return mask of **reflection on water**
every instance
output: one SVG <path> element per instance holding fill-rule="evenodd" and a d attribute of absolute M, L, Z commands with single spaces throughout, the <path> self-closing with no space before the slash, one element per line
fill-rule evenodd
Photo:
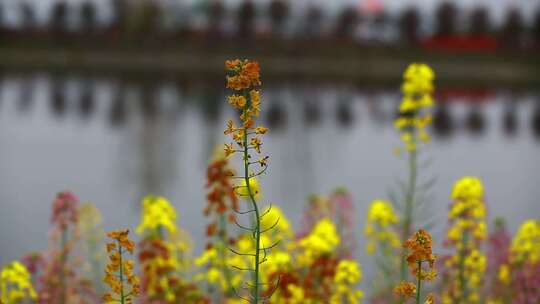
<path fill-rule="evenodd" d="M 193 232 L 196 241 L 204 236 L 202 210 L 204 198 L 205 167 L 215 145 L 225 140 L 222 131 L 225 119 L 233 114 L 226 104 L 222 84 L 182 82 L 175 79 L 135 80 L 120 77 L 85 75 L 3 74 L 0 84 L 0 205 L 0 265 L 28 251 L 45 248 L 50 202 L 57 190 L 72 189 L 83 199 L 95 202 L 103 212 L 107 228 L 134 227 L 138 220 L 138 202 L 143 194 L 156 193 L 168 196 L 179 209 L 181 225 Z M 304 201 L 310 192 L 329 193 L 333 188 L 343 185 L 350 189 L 355 198 L 359 237 L 363 226 L 363 214 L 371 200 L 385 196 L 390 188 L 404 172 L 404 162 L 391 153 L 399 141 L 393 126 L 399 94 L 397 90 L 324 83 L 310 84 L 269 84 L 264 91 L 264 121 L 271 129 L 264 146 L 272 157 L 269 175 L 263 179 L 265 201 L 279 203 L 294 223 L 299 223 Z M 437 176 L 430 208 L 434 220 L 443 223 L 451 184 L 461 175 L 479 175 L 486 183 L 491 217 L 507 215 L 511 227 L 528 217 L 540 215 L 540 188 L 536 186 L 540 175 L 540 101 L 539 92 L 499 90 L 467 91 L 441 90 L 438 95 L 433 127 L 434 139 L 425 156 L 434 160 L 426 177 Z M 441 234 L 443 224 L 434 229 Z M 198 250 L 205 242 L 197 241 Z"/>

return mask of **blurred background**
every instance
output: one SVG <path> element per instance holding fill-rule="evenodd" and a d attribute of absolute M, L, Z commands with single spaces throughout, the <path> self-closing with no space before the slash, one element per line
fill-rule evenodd
<path fill-rule="evenodd" d="M 434 110 L 433 139 L 422 154 L 431 164 L 423 170 L 426 179 L 436 178 L 426 213 L 436 235 L 442 236 L 451 187 L 456 178 L 466 175 L 479 176 L 485 183 L 490 220 L 504 215 L 512 232 L 523 219 L 540 217 L 540 39 L 540 0 L 439 1 L 435 0 L 316 0 L 207 1 L 181 0 L 0 0 L 0 232 L 0 265 L 29 252 L 45 248 L 51 202 L 57 191 L 71 189 L 84 201 L 92 201 L 103 211 L 106 229 L 135 227 L 139 221 L 140 199 L 147 193 L 166 195 L 179 210 L 179 225 L 191 232 L 197 254 L 202 248 L 206 221 L 201 212 L 205 203 L 206 166 L 216 146 L 224 142 L 223 130 L 226 119 L 234 114 L 225 102 L 223 61 L 235 57 L 259 60 L 262 66 L 264 107 L 262 121 L 271 129 L 263 146 L 271 157 L 269 174 L 262 179 L 264 201 L 279 204 L 297 229 L 308 196 L 313 193 L 328 195 L 337 187 L 345 186 L 354 196 L 359 259 L 364 258 L 362 229 L 369 201 L 387 197 L 389 189 L 396 188 L 406 169 L 406 162 L 392 152 L 401 143 L 392 125 L 399 101 L 402 72 L 409 62 L 422 61 L 431 65 L 437 73 L 437 104 Z"/>

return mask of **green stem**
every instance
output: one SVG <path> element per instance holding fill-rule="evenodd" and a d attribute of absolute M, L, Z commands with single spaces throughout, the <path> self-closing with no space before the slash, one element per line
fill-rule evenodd
<path fill-rule="evenodd" d="M 409 173 L 408 184 L 405 203 L 405 209 L 402 230 L 402 234 L 401 238 L 402 244 L 410 237 L 413 219 L 413 211 L 415 195 L 416 184 L 417 174 L 417 155 L 416 151 L 410 151 L 409 154 L 408 169 Z M 400 281 L 407 281 L 407 264 L 406 259 L 407 249 L 403 247 L 401 253 Z M 415 141 L 415 138 L 412 139 Z"/>
<path fill-rule="evenodd" d="M 248 135 L 248 130 L 244 127 L 243 145 L 244 147 L 243 155 L 244 167 L 244 178 L 248 192 L 249 197 L 255 214 L 255 228 L 254 232 L 255 242 L 255 266 L 253 278 L 253 304 L 259 304 L 259 277 L 260 255 L 260 219 L 259 210 L 252 190 L 250 184 L 249 170 Z M 244 108 L 244 114 L 248 108 L 247 102 Z"/>
<path fill-rule="evenodd" d="M 417 281 L 417 285 L 416 300 L 416 304 L 420 304 L 421 288 L 421 281 L 422 283 L 421 276 L 421 271 L 422 261 L 418 261 Z"/>
<path fill-rule="evenodd" d="M 65 281 L 65 266 L 67 258 L 67 226 L 66 228 L 62 230 L 61 239 L 61 248 L 60 265 L 59 284 L 60 294 L 59 299 L 61 304 L 65 304 L 66 300 Z"/>
<path fill-rule="evenodd" d="M 467 229 L 463 233 L 463 237 L 462 241 L 463 241 L 462 247 L 459 252 L 459 267 L 458 280 L 460 288 L 460 295 L 458 300 L 458 304 L 461 303 L 466 303 L 466 299 L 468 296 L 468 292 L 466 284 L 465 267 L 465 259 L 467 255 L 467 244 L 469 240 L 469 234 Z"/>
<path fill-rule="evenodd" d="M 227 260 L 226 252 L 227 242 L 227 237 L 226 220 L 224 214 L 219 214 L 219 223 L 220 227 L 218 233 L 220 243 L 219 250 L 220 258 L 222 262 L 222 271 L 224 272 L 226 281 L 229 288 L 225 295 L 231 295 L 232 289 L 232 280 L 230 270 L 226 262 Z"/>
<path fill-rule="evenodd" d="M 121 286 L 120 291 L 120 302 L 123 304 L 125 303 L 124 288 L 123 268 L 122 253 L 123 255 L 122 248 L 119 241 L 118 240 L 119 260 L 120 265 L 119 274 L 119 278 Z"/>

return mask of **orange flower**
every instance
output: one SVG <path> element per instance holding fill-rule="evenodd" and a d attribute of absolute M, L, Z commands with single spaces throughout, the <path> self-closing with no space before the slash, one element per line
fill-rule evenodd
<path fill-rule="evenodd" d="M 434 301 L 434 296 L 433 294 L 429 294 L 426 299 L 425 302 L 425 304 L 432 304 L 436 303 Z"/>
<path fill-rule="evenodd" d="M 243 67 L 242 72 L 241 70 L 241 75 L 245 76 L 250 80 L 250 84 L 253 86 L 257 86 L 261 85 L 260 76 L 260 68 L 258 62 L 254 61 L 248 61 Z"/>
<path fill-rule="evenodd" d="M 228 120 L 226 129 L 224 131 L 224 135 L 228 135 L 234 133 L 236 131 L 236 127 L 233 121 L 232 120 Z"/>
<path fill-rule="evenodd" d="M 258 126 L 255 130 L 255 133 L 260 134 L 261 134 L 261 135 L 266 133 L 268 130 L 267 128 L 262 126 Z"/>
<path fill-rule="evenodd" d="M 110 292 L 103 295 L 102 300 L 105 302 L 109 302 L 114 301 L 131 303 L 132 297 L 139 295 L 138 279 L 133 273 L 134 264 L 133 261 L 123 259 L 123 253 L 122 249 L 124 249 L 131 253 L 133 253 L 135 245 L 134 242 L 128 239 L 129 230 L 120 230 L 116 231 L 108 232 L 107 236 L 115 240 L 116 242 L 107 243 L 107 251 L 109 254 L 109 261 L 106 267 L 103 282 L 109 285 L 113 293 L 120 297 L 116 300 Z M 128 293 L 126 284 L 131 287 L 131 291 Z"/>
<path fill-rule="evenodd" d="M 394 288 L 394 293 L 398 296 L 408 298 L 410 298 L 414 296 L 416 292 L 416 285 L 410 282 L 406 282 L 404 281 Z"/>
<path fill-rule="evenodd" d="M 417 267 L 418 262 L 429 262 L 430 267 L 432 267 L 436 257 L 432 253 L 432 239 L 431 235 L 421 228 L 419 231 L 415 233 L 412 237 L 405 242 L 404 247 L 412 251 L 407 257 L 407 260 L 409 267 L 416 271 L 412 273 L 416 275 Z"/>
<path fill-rule="evenodd" d="M 228 70 L 233 71 L 237 69 L 241 66 L 242 62 L 238 59 L 234 59 L 236 60 L 229 60 L 225 61 L 225 68 Z"/>
<path fill-rule="evenodd" d="M 253 148 L 259 153 L 261 153 L 261 151 L 262 141 L 258 138 L 256 137 L 252 137 L 250 143 Z"/>
<path fill-rule="evenodd" d="M 233 72 L 233 76 L 227 76 L 227 87 L 238 91 L 261 85 L 260 76 L 260 69 L 259 64 L 255 61 L 249 61 L 247 60 L 241 61 L 237 59 L 235 60 L 230 60 L 225 62 L 226 69 Z"/>
<path fill-rule="evenodd" d="M 230 95 L 232 96 L 228 96 L 228 100 L 229 104 L 230 104 L 237 109 L 243 109 L 246 104 L 246 99 L 244 96 L 238 95 Z"/>
<path fill-rule="evenodd" d="M 226 144 L 228 143 L 224 144 L 224 149 L 225 157 L 227 157 L 235 153 L 235 151 L 232 144 Z"/>

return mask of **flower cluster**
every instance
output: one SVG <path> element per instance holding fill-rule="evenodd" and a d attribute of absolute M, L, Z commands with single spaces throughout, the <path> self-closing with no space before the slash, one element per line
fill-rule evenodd
<path fill-rule="evenodd" d="M 392 289 L 396 282 L 395 273 L 389 270 L 398 268 L 400 260 L 398 250 L 401 246 L 401 241 L 396 231 L 396 227 L 399 223 L 399 217 L 397 216 L 391 203 L 385 200 L 377 199 L 372 202 L 369 208 L 364 231 L 367 241 L 366 250 L 369 255 L 375 255 L 374 259 L 380 266 L 378 269 L 373 285 L 373 292 L 370 293 L 370 300 L 375 303 L 386 303 L 393 302 L 392 295 L 388 291 Z"/>
<path fill-rule="evenodd" d="M 338 232 L 340 239 L 339 247 L 336 249 L 340 258 L 352 258 L 352 253 L 356 246 L 356 240 L 354 222 L 353 218 L 355 213 L 353 201 L 350 192 L 343 187 L 339 187 L 332 192 L 329 196 L 316 194 L 312 194 L 309 198 L 304 211 L 301 230 L 299 231 L 298 236 L 301 237 L 308 235 L 319 222 L 324 219 L 329 219 L 336 223 L 339 228 Z"/>
<path fill-rule="evenodd" d="M 103 294 L 102 300 L 107 303 L 115 302 L 122 303 L 133 303 L 133 298 L 138 296 L 140 292 L 138 277 L 133 272 L 134 262 L 125 258 L 124 254 L 127 252 L 133 255 L 135 247 L 135 243 L 128 238 L 129 230 L 119 230 L 110 232 L 106 235 L 114 241 L 107 243 L 106 247 L 109 254 L 109 260 L 105 270 L 105 276 L 103 281 L 111 288 L 112 292 Z"/>
<path fill-rule="evenodd" d="M 335 290 L 333 295 L 332 295 L 330 303 L 335 304 L 347 303 L 352 304 L 359 304 L 360 300 L 363 296 L 363 291 L 355 289 L 355 285 L 359 283 L 361 279 L 361 274 L 359 266 L 357 262 L 350 260 L 343 260 L 339 262 L 334 278 Z"/>
<path fill-rule="evenodd" d="M 143 302 L 175 303 L 201 298 L 195 285 L 185 282 L 178 274 L 187 268 L 191 262 L 187 255 L 190 247 L 186 239 L 182 234 L 182 230 L 176 226 L 177 212 L 170 202 L 165 197 L 155 196 L 146 196 L 142 202 L 142 210 L 141 221 L 136 232 L 142 236 L 139 246 L 138 260 L 141 267 L 141 298 Z"/>
<path fill-rule="evenodd" d="M 104 251 L 105 246 L 104 241 L 104 237 L 105 233 L 102 224 L 102 217 L 100 212 L 94 204 L 90 203 L 84 203 L 79 210 L 79 220 L 78 227 L 81 235 L 79 247 L 80 249 L 80 253 L 83 258 L 82 270 L 84 279 L 92 285 L 95 290 L 93 292 L 98 295 L 103 293 L 102 272 L 105 262 L 105 256 Z"/>
<path fill-rule="evenodd" d="M 427 64 L 414 63 L 407 68 L 403 76 L 404 82 L 401 89 L 403 94 L 403 98 L 399 108 L 399 116 L 395 122 L 395 127 L 400 131 L 402 140 L 405 144 L 407 151 L 416 151 L 419 140 L 425 142 L 429 142 L 429 136 L 425 129 L 432 122 L 432 118 L 431 114 L 426 114 L 424 110 L 433 106 L 433 99 L 432 95 L 434 88 L 433 84 L 434 76 L 433 70 Z"/>
<path fill-rule="evenodd" d="M 393 248 L 399 248 L 400 244 L 400 241 L 392 226 L 398 224 L 399 220 L 398 216 L 395 213 L 391 204 L 385 200 L 377 199 L 372 202 L 369 209 L 367 220 L 364 232 L 367 238 L 367 252 L 370 254 L 374 254 L 378 247 L 385 253 L 390 254 Z"/>
<path fill-rule="evenodd" d="M 141 222 L 136 231 L 138 234 L 142 234 L 147 231 L 158 232 L 162 228 L 166 229 L 170 233 L 175 233 L 177 229 L 175 223 L 177 217 L 176 212 L 168 200 L 164 197 L 151 195 L 144 198 L 142 205 L 143 209 Z"/>
<path fill-rule="evenodd" d="M 480 288 L 483 284 L 483 277 L 487 266 L 486 257 L 481 251 L 482 244 L 486 237 L 485 209 L 483 184 L 477 177 L 463 177 L 456 182 L 451 194 L 453 202 L 450 207 L 449 215 L 450 227 L 447 234 L 446 246 L 456 250 L 450 255 L 444 257 L 445 271 L 443 275 L 446 287 L 442 295 L 443 303 L 453 303 L 457 301 L 467 301 L 471 303 L 476 303 L 480 301 Z"/>
<path fill-rule="evenodd" d="M 416 292 L 416 303 L 419 303 L 421 294 L 421 285 L 422 281 L 429 281 L 434 279 L 437 274 L 434 265 L 436 258 L 432 251 L 432 236 L 426 231 L 421 229 L 415 233 L 412 237 L 405 242 L 404 246 L 409 252 L 406 258 L 410 272 L 415 277 L 417 281 L 416 285 L 413 283 L 402 281 L 394 290 L 395 293 L 403 298 L 407 298 L 412 297 Z M 432 296 L 430 295 L 425 302 L 431 301 Z"/>
<path fill-rule="evenodd" d="M 540 262 L 540 222 L 533 220 L 527 220 L 522 224 L 513 240 L 512 239 L 510 250 L 510 263 L 527 263 L 534 264 Z"/>
<path fill-rule="evenodd" d="M 206 246 L 206 249 L 200 257 L 195 260 L 196 267 L 205 267 L 206 271 L 197 275 L 196 281 L 206 281 L 208 285 L 208 293 L 217 292 L 219 297 L 233 297 L 233 288 L 237 288 L 242 281 L 243 275 L 233 272 L 230 266 L 233 262 L 237 264 L 240 256 L 233 254 L 227 246 L 234 245 L 236 241 L 229 231 L 229 224 L 237 222 L 236 212 L 239 208 L 239 201 L 232 182 L 231 177 L 235 175 L 230 167 L 228 158 L 224 154 L 223 149 L 218 149 L 210 163 L 207 170 L 207 187 L 209 191 L 207 195 L 207 204 L 203 214 L 211 219 L 210 223 L 207 225 L 206 234 L 209 240 Z"/>
<path fill-rule="evenodd" d="M 207 226 L 207 236 L 212 237 L 216 236 L 222 243 L 229 243 L 228 237 L 227 224 L 236 221 L 236 215 L 235 210 L 239 210 L 239 202 L 230 177 L 234 175 L 227 159 L 220 148 L 207 168 L 207 187 L 209 191 L 206 196 L 207 200 L 207 205 L 203 212 L 206 217 L 213 217 L 211 222 Z M 210 242 L 207 247 L 213 246 Z"/>
<path fill-rule="evenodd" d="M 215 246 L 206 249 L 194 262 L 197 267 L 204 267 L 204 271 L 197 274 L 194 281 L 201 282 L 206 282 L 209 286 L 211 291 L 213 289 L 220 293 L 219 297 L 229 298 L 234 296 L 232 289 L 240 286 L 244 279 L 244 273 L 232 271 L 232 266 L 246 268 L 248 264 L 245 258 L 239 255 L 234 254 L 226 248 L 222 248 L 219 246 Z M 252 247 L 249 239 L 242 239 L 237 243 L 245 245 L 238 246 L 239 250 Z"/>
<path fill-rule="evenodd" d="M 357 245 L 357 238 L 355 234 L 355 225 L 354 214 L 355 216 L 354 202 L 351 194 L 345 187 L 339 187 L 333 191 L 329 198 L 330 203 L 333 211 L 333 218 L 339 228 L 339 232 L 341 240 L 338 250 L 338 254 L 341 258 L 352 259 Z"/>
<path fill-rule="evenodd" d="M 79 222 L 79 200 L 73 193 L 67 191 L 58 193 L 52 205 L 52 212 L 51 221 L 52 227 L 50 232 L 49 249 L 44 255 L 43 269 L 38 280 L 38 296 L 41 303 L 53 303 L 76 302 L 81 301 L 82 293 L 82 283 L 76 271 L 79 266 L 75 258 L 74 253 L 79 237 L 78 220 Z"/>
<path fill-rule="evenodd" d="M 229 104 L 241 112 L 240 117 L 242 123 L 242 127 L 237 127 L 233 121 L 229 120 L 226 128 L 224 132 L 225 135 L 231 135 L 233 140 L 240 149 L 240 150 L 235 149 L 233 143 L 225 144 L 225 154 L 228 156 L 236 152 L 243 152 L 243 150 L 254 150 L 260 154 L 261 152 L 262 140 L 256 135 L 261 135 L 267 133 L 267 128 L 260 126 L 255 126 L 255 120 L 260 114 L 261 99 L 260 92 L 254 88 L 260 84 L 259 66 L 257 62 L 245 60 L 244 61 L 236 60 L 226 62 L 226 68 L 233 76 L 227 76 L 227 87 L 232 89 L 238 92 L 238 94 L 234 94 L 228 97 Z M 268 156 L 264 156 L 255 161 L 250 159 L 245 161 L 257 163 L 262 167 L 266 168 Z M 255 135 L 250 137 L 249 135 Z"/>
<path fill-rule="evenodd" d="M 499 286 L 507 287 L 507 292 L 503 293 L 499 292 L 494 295 L 499 296 L 494 299 L 498 301 L 510 300 L 514 303 L 520 304 L 537 303 L 540 301 L 540 262 L 539 258 L 540 252 L 540 222 L 532 219 L 524 222 L 512 240 L 510 245 L 506 262 L 501 264 L 498 271 Z"/>
<path fill-rule="evenodd" d="M 225 67 L 228 71 L 232 71 L 233 75 L 227 77 L 227 87 L 234 90 L 239 91 L 262 85 L 261 84 L 260 77 L 260 68 L 257 62 L 252 61 L 235 59 L 236 60 L 229 60 L 225 62 Z"/>
<path fill-rule="evenodd" d="M 61 229 L 66 229 L 69 224 L 76 224 L 78 221 L 78 198 L 72 193 L 68 191 L 58 193 L 58 194 L 53 203 L 53 209 L 51 219 L 51 223 L 55 224 Z"/>
<path fill-rule="evenodd" d="M 334 224 L 330 219 L 326 218 L 316 224 L 311 233 L 305 237 L 298 241 L 298 245 L 303 249 L 303 253 L 299 258 L 299 262 L 304 265 L 313 263 L 319 256 L 327 255 L 333 252 L 340 243 L 340 237 Z"/>
<path fill-rule="evenodd" d="M 341 241 L 336 224 L 328 218 L 322 218 L 307 235 L 301 237 L 287 245 L 275 247 L 268 256 L 268 262 L 264 264 L 262 275 L 272 281 L 276 280 L 280 281 L 275 289 L 267 288 L 266 294 L 274 293 L 270 302 L 287 304 L 294 303 L 360 303 L 363 293 L 355 287 L 361 281 L 361 273 L 360 266 L 352 260 L 343 258 L 338 249 Z"/>
<path fill-rule="evenodd" d="M 7 304 L 15 304 L 20 303 L 26 300 L 37 300 L 37 294 L 31 282 L 31 275 L 25 266 L 18 261 L 14 261 L 3 268 L 0 273 L 0 302 Z"/>

